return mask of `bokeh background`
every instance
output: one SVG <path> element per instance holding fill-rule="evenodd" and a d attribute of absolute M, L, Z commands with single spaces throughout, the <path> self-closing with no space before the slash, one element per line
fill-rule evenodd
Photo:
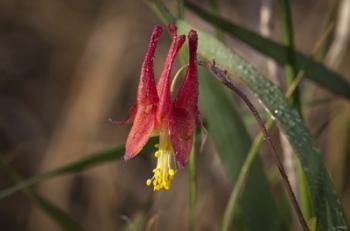
<path fill-rule="evenodd" d="M 134 102 L 140 67 L 153 25 L 161 23 L 143 0 L 0 0 L 0 155 L 26 178 L 83 157 L 95 151 L 121 144 L 125 141 L 129 127 L 111 125 L 108 118 L 121 119 L 126 118 L 128 109 Z M 80 173 L 57 178 L 35 186 L 38 191 L 68 213 L 88 230 L 124 230 L 132 220 L 147 210 L 149 216 L 146 223 L 147 230 L 183 230 L 187 228 L 188 199 L 188 181 L 187 168 L 179 171 L 171 190 L 167 192 L 155 193 L 145 185 L 145 180 L 150 177 L 154 162 L 152 155 L 144 155 L 126 163 L 118 160 Z M 321 148 L 348 213 L 350 208 L 350 174 L 346 167 L 349 161 L 350 113 L 349 103 L 305 81 L 303 85 L 303 96 L 307 102 L 304 107 L 306 123 Z M 203 152 L 198 154 L 198 187 L 199 194 L 196 217 L 198 230 L 213 230 L 220 222 L 231 189 L 213 145 L 209 138 Z M 220 14 L 239 24 L 281 42 L 280 21 L 276 14 L 275 1 L 220 0 Z M 296 46 L 298 50 L 310 54 L 324 31 L 325 21 L 340 1 L 328 0 L 292 0 L 292 7 Z M 22 194 L 17 193 L 0 201 L 0 230 L 59 230 L 56 224 Z M 225 41 L 236 51 L 256 66 L 260 71 L 283 85 L 283 67 L 268 64 L 265 57 L 238 41 L 225 36 Z M 326 62 L 350 81 L 350 47 L 345 33 L 345 42 L 333 39 L 333 43 L 340 43 L 342 53 L 334 58 L 327 56 Z M 163 36 L 155 60 L 156 73 L 159 73 L 170 41 L 167 36 Z M 187 11 L 185 19 L 211 33 L 215 30 Z M 15 183 L 0 170 L 0 186 L 2 190 Z M 264 22 L 261 17 L 262 7 L 267 2 L 271 3 L 268 22 Z M 263 158 L 268 173 L 272 164 L 270 158 Z M 175 1 L 166 1 L 168 6 L 175 12 Z M 202 6 L 209 7 L 209 1 L 193 1 Z M 250 127 L 252 136 L 257 132 L 253 123 Z M 247 115 L 245 107 L 240 107 L 243 116 Z M 264 147 L 261 156 L 267 156 Z"/>

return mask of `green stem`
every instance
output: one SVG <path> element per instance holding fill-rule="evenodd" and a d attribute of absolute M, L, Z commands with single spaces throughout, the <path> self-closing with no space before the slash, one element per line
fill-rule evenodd
<path fill-rule="evenodd" d="M 194 134 L 193 139 L 193 143 L 189 161 L 189 201 L 189 230 L 195 230 L 195 217 L 196 209 L 197 193 L 196 164 L 196 137 Z"/>
<path fill-rule="evenodd" d="M 176 0 L 177 9 L 178 17 L 178 18 L 183 19 L 184 15 L 184 1 L 182 0 Z"/>
<path fill-rule="evenodd" d="M 175 74 L 171 83 L 171 93 L 174 93 L 175 89 L 175 88 L 180 80 L 181 80 L 182 77 L 181 74 L 188 66 L 188 64 L 184 64 L 186 65 L 183 65 L 179 68 Z M 182 54 L 183 54 L 183 52 L 179 53 Z"/>
<path fill-rule="evenodd" d="M 288 88 L 293 82 L 296 77 L 297 73 L 295 60 L 295 56 L 294 37 L 292 21 L 289 0 L 279 0 L 280 12 L 282 19 L 283 44 L 286 46 L 288 50 L 287 55 L 288 63 L 286 66 L 287 84 Z M 297 110 L 301 115 L 301 107 L 299 95 L 298 91 L 295 91 L 293 95 L 291 96 L 290 100 L 292 104 Z"/>

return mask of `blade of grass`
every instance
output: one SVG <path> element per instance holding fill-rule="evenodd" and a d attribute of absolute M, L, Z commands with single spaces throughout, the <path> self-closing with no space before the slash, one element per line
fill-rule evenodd
<path fill-rule="evenodd" d="M 288 63 L 287 52 L 288 54 L 288 49 L 284 46 L 277 43 L 270 39 L 265 38 L 254 32 L 239 26 L 222 18 L 216 16 L 202 9 L 189 1 L 185 1 L 185 6 L 202 18 L 206 21 L 212 24 L 245 43 L 264 54 L 269 56 L 278 62 L 284 64 Z M 345 79 L 335 72 L 331 70 L 321 63 L 299 52 L 295 52 L 295 66 L 298 71 L 304 70 L 308 78 L 328 90 L 334 93 L 347 98 L 350 99 L 350 84 Z"/>
<path fill-rule="evenodd" d="M 45 214 L 49 217 L 59 226 L 64 230 L 84 230 L 79 224 L 64 211 L 59 208 L 48 200 L 33 190 L 29 187 L 21 190 L 31 201 L 35 205 L 42 209 Z M 0 159 L 0 163 L 2 168 L 7 175 L 15 182 L 20 182 L 23 180 L 17 171 L 4 160 Z"/>
<path fill-rule="evenodd" d="M 50 179 L 54 177 L 61 176 L 67 174 L 78 172 L 109 162 L 119 160 L 124 154 L 124 146 L 122 145 L 115 148 L 112 148 L 94 153 L 76 161 L 74 161 L 65 165 L 43 173 L 39 174 L 28 179 L 24 180 L 13 186 L 6 189 L 0 191 L 0 200 L 5 198 L 9 196 L 18 191 L 33 185 L 42 181 Z M 142 151 L 142 153 L 146 153 L 151 151 L 156 143 L 156 138 L 151 138 L 148 143 Z"/>

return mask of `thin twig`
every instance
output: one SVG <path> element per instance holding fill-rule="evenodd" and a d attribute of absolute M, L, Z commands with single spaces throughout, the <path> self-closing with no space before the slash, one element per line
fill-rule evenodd
<path fill-rule="evenodd" d="M 308 231 L 309 229 L 303 215 L 291 186 L 287 175 L 280 158 L 269 134 L 262 119 L 261 118 L 258 112 L 245 94 L 236 87 L 228 76 L 227 71 L 221 69 L 215 65 L 215 61 L 212 63 L 200 61 L 199 64 L 211 71 L 218 80 L 233 91 L 244 101 L 255 117 L 270 147 L 274 157 L 275 161 L 280 173 L 284 184 L 298 218 L 299 221 L 304 231 Z"/>

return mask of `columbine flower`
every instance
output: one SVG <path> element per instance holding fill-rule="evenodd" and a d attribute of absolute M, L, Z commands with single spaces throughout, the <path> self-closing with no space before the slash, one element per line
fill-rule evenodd
<path fill-rule="evenodd" d="M 189 49 L 189 62 L 187 72 L 181 87 L 180 87 L 176 98 L 172 100 L 170 91 L 171 79 L 171 70 L 177 54 L 185 41 L 185 35 L 178 36 L 175 25 L 169 24 L 169 30 L 172 37 L 172 41 L 158 84 L 156 85 L 154 76 L 153 65 L 153 59 L 156 47 L 163 29 L 158 26 L 154 28 L 148 48 L 143 63 L 137 93 L 137 103 L 131 108 L 127 122 L 133 123 L 132 127 L 127 139 L 124 159 L 129 160 L 138 154 L 147 142 L 150 136 L 155 133 L 159 135 L 159 144 L 156 145 L 157 150 L 155 154 L 157 161 L 156 167 L 153 171 L 154 176 L 146 181 L 147 186 L 153 184 L 154 190 L 169 189 L 171 183 L 177 170 L 177 164 L 183 166 L 187 163 L 193 140 L 193 135 L 198 117 L 198 110 L 197 106 L 198 98 L 198 86 L 196 57 L 197 43 L 197 33 L 191 30 L 188 35 Z"/>

